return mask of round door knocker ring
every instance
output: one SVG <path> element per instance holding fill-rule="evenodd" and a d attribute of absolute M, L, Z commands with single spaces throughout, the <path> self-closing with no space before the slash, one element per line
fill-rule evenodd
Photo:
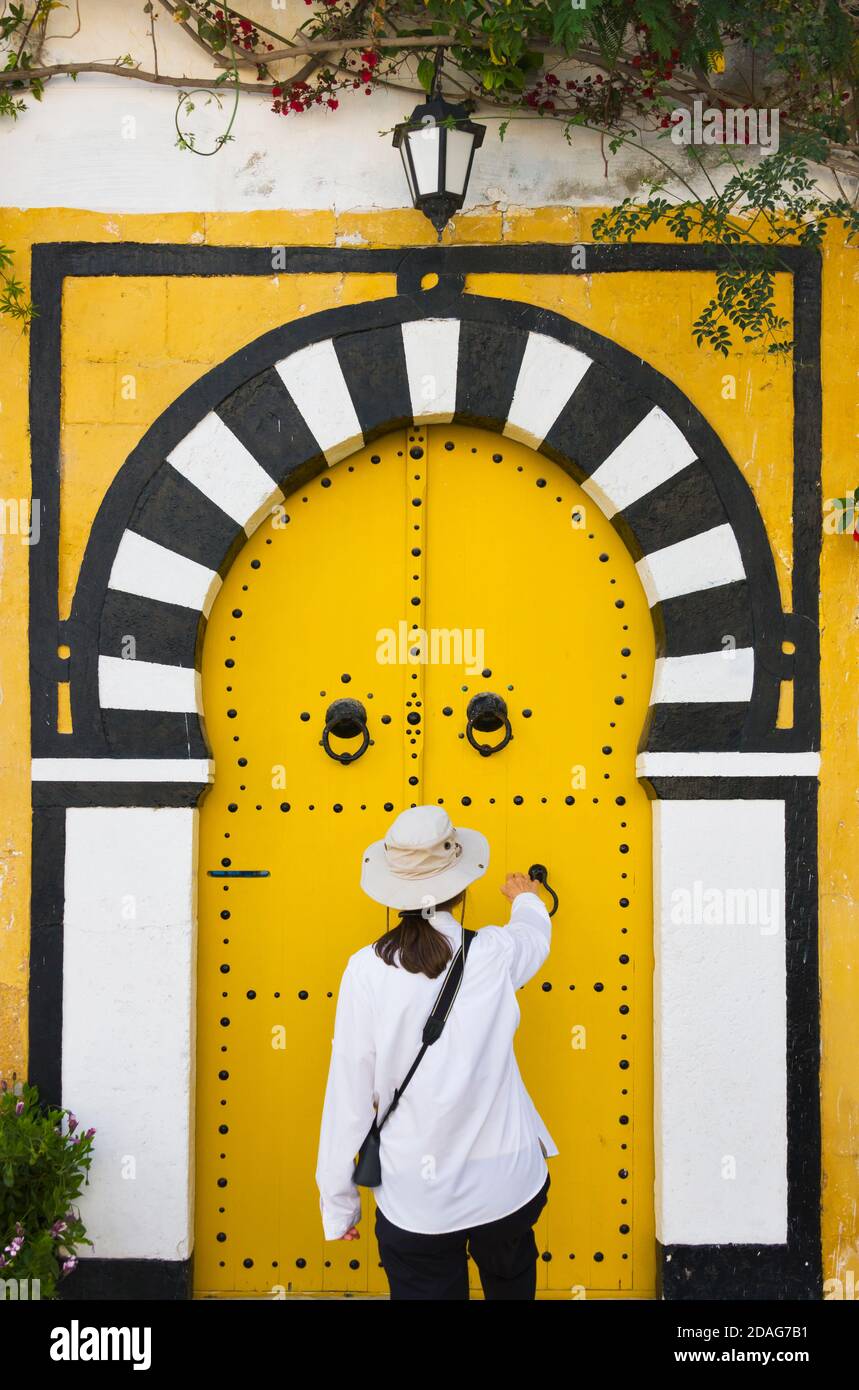
<path fill-rule="evenodd" d="M 466 737 L 471 746 L 483 756 L 489 756 L 502 750 L 509 743 L 513 736 L 506 703 L 502 697 L 490 691 L 477 693 L 470 701 L 467 708 L 467 720 Z M 503 727 L 505 731 L 503 740 L 495 745 L 478 743 L 474 735 L 474 729 L 482 733 L 495 731 Z"/>
<path fill-rule="evenodd" d="M 502 741 L 494 745 L 478 743 L 474 736 L 473 729 L 473 722 L 469 720 L 466 731 L 466 737 L 471 746 L 483 756 L 489 756 L 502 750 L 509 743 L 513 736 L 509 718 L 505 718 L 504 722 L 505 734 Z"/>
<path fill-rule="evenodd" d="M 354 762 L 365 753 L 371 742 L 367 724 L 366 710 L 360 701 L 352 699 L 342 699 L 332 702 L 327 711 L 325 724 L 320 742 L 326 754 L 334 760 L 345 765 Z M 346 739 L 354 738 L 360 734 L 363 741 L 358 751 L 338 753 L 331 748 L 330 741 L 331 736 Z"/>

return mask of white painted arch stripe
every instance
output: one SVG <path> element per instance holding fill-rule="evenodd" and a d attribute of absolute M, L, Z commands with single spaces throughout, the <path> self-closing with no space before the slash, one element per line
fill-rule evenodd
<path fill-rule="evenodd" d="M 108 584 L 112 589 L 208 613 L 222 581 L 218 573 L 130 530 L 125 530 L 117 549 Z"/>
<path fill-rule="evenodd" d="M 214 761 L 209 759 L 177 759 L 39 758 L 32 760 L 32 781 L 37 782 L 87 783 L 114 783 L 211 782 L 214 777 Z"/>
<path fill-rule="evenodd" d="M 637 425 L 583 484 L 583 490 L 595 500 L 609 518 L 647 494 L 695 461 L 696 454 L 681 431 L 661 409 L 655 406 L 641 422 Z"/>
<path fill-rule="evenodd" d="M 651 606 L 677 596 L 715 587 L 745 578 L 743 562 L 732 526 L 726 523 L 646 555 L 635 564 Z"/>
<path fill-rule="evenodd" d="M 752 695 L 754 668 L 754 652 L 752 648 L 736 648 L 729 652 L 721 651 L 662 658 L 656 660 L 650 703 L 694 703 L 747 702 Z"/>
<path fill-rule="evenodd" d="M 407 322 L 401 326 L 413 419 L 429 423 L 449 423 L 455 414 L 460 323 L 459 319 L 429 319 Z"/>
<path fill-rule="evenodd" d="M 311 432 L 316 439 L 330 466 L 363 445 L 363 434 L 341 366 L 331 338 L 307 346 L 276 363 L 276 369 Z"/>
<path fill-rule="evenodd" d="M 591 365 L 593 360 L 578 350 L 543 334 L 531 332 L 528 337 L 504 431 L 505 435 L 534 448 L 538 448 Z"/>
<path fill-rule="evenodd" d="M 789 752 L 720 752 L 693 751 L 689 752 L 645 752 L 638 755 L 636 763 L 637 776 L 684 777 L 816 777 L 820 770 L 820 754 L 816 752 L 793 753 Z"/>
<path fill-rule="evenodd" d="M 271 507 L 283 501 L 283 496 L 270 477 L 216 413 L 210 411 L 166 457 L 176 470 L 244 529 L 251 531 Z"/>
<path fill-rule="evenodd" d="M 103 709 L 145 710 L 175 712 L 198 713 L 202 710 L 199 673 L 194 668 L 184 667 L 105 656 L 99 656 L 99 692 L 100 704 Z"/>

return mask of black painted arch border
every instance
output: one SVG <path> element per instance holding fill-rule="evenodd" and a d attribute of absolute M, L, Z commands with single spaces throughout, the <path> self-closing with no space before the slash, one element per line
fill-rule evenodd
<path fill-rule="evenodd" d="M 179 481 L 163 458 L 205 414 L 213 410 L 245 434 L 254 452 L 256 426 L 241 401 L 242 387 L 253 393 L 272 364 L 314 341 L 333 340 L 366 440 L 411 418 L 402 360 L 400 324 L 442 316 L 458 319 L 462 327 L 455 420 L 503 429 L 528 333 L 540 333 L 585 352 L 595 364 L 539 447 L 580 480 L 585 479 L 652 405 L 661 407 L 693 445 L 700 462 L 616 515 L 613 522 L 636 557 L 689 536 L 677 517 L 700 512 L 710 527 L 729 522 L 741 553 L 746 579 L 668 601 L 653 608 L 658 642 L 666 656 L 716 649 L 720 632 L 737 633 L 754 651 L 754 685 L 749 705 L 656 705 L 652 713 L 648 747 L 658 750 L 694 748 L 784 750 L 813 746 L 813 732 L 801 715 L 804 705 L 815 716 L 815 681 L 807 700 L 800 686 L 795 704 L 800 714 L 791 730 L 774 729 L 780 681 L 807 667 L 808 625 L 797 632 L 796 615 L 783 616 L 766 534 L 749 488 L 710 426 L 673 383 L 620 347 L 567 318 L 517 302 L 460 294 L 465 274 L 447 267 L 444 250 L 422 260 L 418 251 L 400 257 L 400 296 L 326 312 L 262 335 L 201 378 L 162 414 L 127 460 L 99 510 L 82 568 L 71 618 L 57 638 L 72 648 L 62 675 L 71 674 L 75 736 L 59 739 L 63 752 L 87 756 L 167 756 L 188 744 L 187 719 L 145 712 L 139 719 L 100 711 L 97 693 L 98 655 L 110 633 L 96 649 L 91 638 L 101 618 L 117 539 L 129 521 L 142 494 L 151 514 L 160 504 L 147 492 L 159 467 L 163 493 Z M 212 532 L 210 568 L 223 572 L 245 535 L 240 526 L 224 527 L 225 515 L 201 498 L 193 529 Z M 152 628 L 172 624 L 181 653 L 168 654 L 166 663 L 193 667 L 201 634 L 192 632 L 191 616 L 152 602 Z M 290 461 L 292 487 L 326 466 L 317 442 L 299 419 L 302 447 Z M 45 682 L 38 720 L 34 684 L 34 746 L 43 756 L 60 750 L 51 724 L 53 691 Z M 129 617 L 146 625 L 145 604 L 125 602 L 113 629 L 127 631 Z M 429 263 L 438 264 L 442 279 L 435 290 L 421 292 L 418 272 Z M 92 272 L 95 247 L 86 258 L 76 247 L 71 255 L 78 273 Z M 258 459 L 272 475 L 272 487 L 286 482 L 272 455 Z M 207 756 L 205 737 L 199 726 L 191 745 L 198 756 Z M 483 338 L 490 336 L 492 372 L 483 371 Z M 784 656 L 783 643 L 790 638 L 803 648 L 795 658 Z M 161 498 L 162 516 L 174 513 L 176 497 Z M 296 414 L 284 388 L 278 409 Z M 44 649 L 39 667 L 62 662 Z M 140 272 L 135 257 L 125 257 L 130 273 Z M 367 367 L 368 357 L 381 359 L 375 372 Z M 109 247 L 101 250 L 131 252 L 141 248 Z M 387 271 L 391 253 L 380 253 Z M 475 250 L 519 252 L 505 247 Z"/>
<path fill-rule="evenodd" d="M 33 328 L 31 364 L 31 417 L 34 493 L 42 501 L 44 542 L 31 553 L 31 677 L 34 755 L 98 756 L 106 751 L 102 729 L 84 714 L 94 709 L 94 655 L 90 639 L 93 597 L 87 593 L 91 578 L 98 582 L 99 560 L 86 556 L 74 613 L 68 624 L 59 624 L 57 608 L 59 477 L 61 287 L 66 276 L 270 274 L 270 249 L 132 244 L 48 243 L 33 248 L 33 291 L 42 311 Z M 787 247 L 782 256 L 793 277 L 796 349 L 794 364 L 794 553 L 792 613 L 781 615 L 775 583 L 760 519 L 738 469 L 721 467 L 722 499 L 750 519 L 739 531 L 746 565 L 752 554 L 752 600 L 756 606 L 755 692 L 742 747 L 789 751 L 819 747 L 819 716 L 817 612 L 820 533 L 820 258 L 817 252 Z M 468 272 L 575 274 L 568 246 L 536 245 L 380 249 L 288 247 L 285 274 L 341 271 L 398 275 L 398 298 L 355 307 L 358 312 L 376 309 L 388 323 L 438 314 L 447 295 L 449 314 L 475 297 L 458 293 Z M 122 472 L 122 482 L 106 498 L 93 533 L 91 551 L 121 520 L 135 482 L 146 481 L 144 454 L 178 407 L 203 414 L 228 392 L 227 368 L 278 334 L 289 352 L 289 330 L 275 329 L 207 374 L 167 410 L 130 457 Z M 655 245 L 589 246 L 587 274 L 635 271 L 715 271 L 727 261 L 720 248 Z M 81 721 L 72 740 L 56 734 L 56 682 L 70 679 L 70 664 L 76 665 L 75 687 L 91 694 L 77 701 Z M 772 720 L 778 680 L 795 676 L 794 728 L 775 731 Z M 501 310 L 512 327 L 532 314 L 537 322 L 589 333 L 571 321 L 514 301 Z M 641 362 L 615 345 L 600 339 L 607 368 L 624 373 Z M 348 310 L 331 310 L 329 332 L 353 332 Z M 692 409 L 677 387 L 648 368 L 681 411 Z M 420 291 L 421 277 L 431 270 L 442 276 L 436 292 Z M 59 658 L 56 646 L 65 641 L 72 647 L 71 659 Z M 789 658 L 782 653 L 782 641 L 794 641 L 796 654 Z M 505 301 L 484 300 L 496 314 Z M 712 431 L 718 452 L 727 455 Z M 710 429 L 699 415 L 696 426 Z M 391 318 L 390 305 L 401 306 Z"/>

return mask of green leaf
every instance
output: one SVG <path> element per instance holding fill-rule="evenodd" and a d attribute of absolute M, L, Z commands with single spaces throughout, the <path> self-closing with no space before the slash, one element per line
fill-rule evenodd
<path fill-rule="evenodd" d="M 198 27 L 198 36 L 215 52 L 221 52 L 227 45 L 227 38 L 224 29 L 218 26 L 207 23 L 199 20 Z"/>
<path fill-rule="evenodd" d="M 424 90 L 429 94 L 432 90 L 435 68 L 433 60 L 427 57 L 420 58 L 417 68 L 417 76 L 420 83 Z"/>

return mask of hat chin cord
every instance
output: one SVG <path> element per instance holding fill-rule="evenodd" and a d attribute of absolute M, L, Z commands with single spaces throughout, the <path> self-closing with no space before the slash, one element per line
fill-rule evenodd
<path fill-rule="evenodd" d="M 392 928 L 390 924 L 390 908 L 386 905 L 386 934 L 403 924 L 403 919 L 408 916 L 414 918 L 419 915 L 432 926 L 431 918 L 426 914 L 431 910 L 426 908 L 408 909 L 394 909 L 402 919 Z M 462 908 L 460 920 L 460 924 L 464 925 L 468 886 L 461 890 L 462 896 Z M 438 909 L 432 909 L 433 912 Z"/>

